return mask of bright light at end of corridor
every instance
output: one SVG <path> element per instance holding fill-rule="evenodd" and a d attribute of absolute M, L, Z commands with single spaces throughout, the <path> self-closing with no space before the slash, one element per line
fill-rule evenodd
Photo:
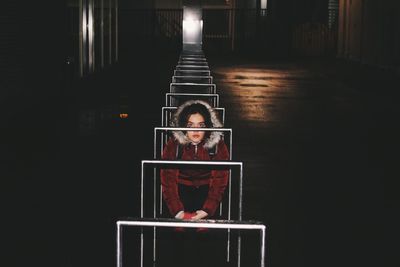
<path fill-rule="evenodd" d="M 183 43 L 197 44 L 201 44 L 202 42 L 202 29 L 203 21 L 201 20 L 194 20 L 191 19 L 187 20 L 183 20 Z"/>
<path fill-rule="evenodd" d="M 183 28 L 184 32 L 188 33 L 189 34 L 194 32 L 198 29 L 198 25 L 199 21 L 197 20 L 198 21 L 191 19 L 186 19 L 188 20 L 183 20 Z"/>

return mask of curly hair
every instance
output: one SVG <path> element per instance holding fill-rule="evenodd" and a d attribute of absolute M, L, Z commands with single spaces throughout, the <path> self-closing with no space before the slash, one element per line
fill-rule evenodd
<path fill-rule="evenodd" d="M 206 127 L 213 127 L 213 124 L 212 124 L 210 112 L 208 111 L 207 107 L 199 103 L 195 103 L 191 105 L 189 105 L 183 109 L 179 117 L 179 126 L 182 127 L 186 127 L 188 121 L 190 116 L 197 113 L 203 116 L 205 123 Z"/>

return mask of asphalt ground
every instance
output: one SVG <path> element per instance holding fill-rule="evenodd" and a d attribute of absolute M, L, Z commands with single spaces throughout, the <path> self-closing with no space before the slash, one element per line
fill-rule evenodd
<path fill-rule="evenodd" d="M 275 60 L 247 58 L 241 56 L 219 57 L 207 56 L 221 99 L 220 106 L 226 108 L 226 126 L 233 129 L 233 160 L 244 162 L 243 220 L 262 220 L 267 226 L 267 266 L 352 266 L 392 264 L 395 260 L 396 246 L 389 246 L 390 241 L 395 241 L 398 233 L 395 226 L 398 212 L 398 120 L 399 110 L 398 99 L 399 77 L 387 71 L 336 59 L 312 60 Z M 7 130 L 6 185 L 3 189 L 4 217 L 4 235 L 7 242 L 6 254 L 16 266 L 28 265 L 47 266 L 115 266 L 115 222 L 119 217 L 139 217 L 140 161 L 153 157 L 153 128 L 161 124 L 161 111 L 178 55 L 156 53 L 124 59 L 114 67 L 80 81 L 69 83 L 62 95 L 33 104 L 22 100 L 18 112 L 12 115 Z M 257 266 L 254 256 L 260 243 L 244 243 L 249 250 L 243 266 Z M 212 266 L 215 253 L 200 254 L 199 262 L 190 252 L 189 260 Z M 128 114 L 128 119 L 119 118 L 121 113 Z M 188 264 L 185 258 L 176 262 Z"/>

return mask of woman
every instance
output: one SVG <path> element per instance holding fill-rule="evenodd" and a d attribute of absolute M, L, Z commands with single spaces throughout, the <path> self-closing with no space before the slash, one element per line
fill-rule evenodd
<path fill-rule="evenodd" d="M 217 209 L 221 200 L 228 182 L 229 170 L 220 170 L 200 169 L 194 166 L 193 168 L 167 169 L 161 169 L 161 180 L 163 197 L 168 207 L 170 215 L 178 219 L 187 219 L 198 220 L 212 217 Z M 222 132 L 192 130 L 194 131 L 173 131 L 173 137 L 170 138 L 164 148 L 162 158 L 166 160 L 229 160 L 229 153 L 226 145 L 222 139 Z M 181 105 L 177 110 L 172 120 L 171 127 L 177 127 L 200 128 L 209 128 L 222 127 L 222 123 L 219 120 L 216 111 L 206 102 L 199 100 L 189 100 Z"/>

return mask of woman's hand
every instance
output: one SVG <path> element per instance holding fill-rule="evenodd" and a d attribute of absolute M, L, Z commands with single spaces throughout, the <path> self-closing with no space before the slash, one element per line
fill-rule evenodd
<path fill-rule="evenodd" d="M 186 220 L 191 220 L 193 216 L 196 216 L 196 213 L 193 212 L 193 213 L 181 211 L 179 212 L 175 215 L 175 219 Z"/>
<path fill-rule="evenodd" d="M 196 215 L 190 218 L 193 220 L 199 220 L 204 218 L 208 216 L 208 213 L 202 210 L 197 210 L 196 213 Z"/>
<path fill-rule="evenodd" d="M 183 219 L 184 217 L 184 211 L 180 211 L 175 215 L 175 219 Z"/>

